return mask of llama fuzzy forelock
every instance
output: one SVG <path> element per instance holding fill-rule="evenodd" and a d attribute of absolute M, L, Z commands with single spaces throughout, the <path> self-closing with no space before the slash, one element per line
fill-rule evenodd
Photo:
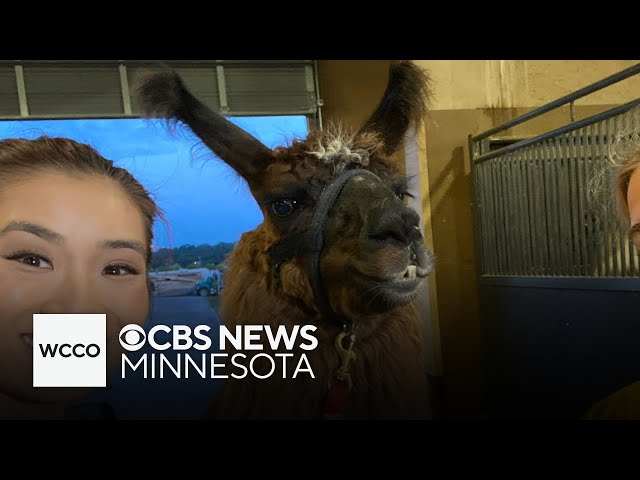
<path fill-rule="evenodd" d="M 370 152 L 366 149 L 354 147 L 354 136 L 345 136 L 339 130 L 336 134 L 327 136 L 323 139 L 319 139 L 315 150 L 306 152 L 309 155 L 314 156 L 326 164 L 333 164 L 334 170 L 334 174 L 338 174 L 345 170 L 348 166 L 355 164 L 361 167 L 368 167 L 370 158 Z"/>

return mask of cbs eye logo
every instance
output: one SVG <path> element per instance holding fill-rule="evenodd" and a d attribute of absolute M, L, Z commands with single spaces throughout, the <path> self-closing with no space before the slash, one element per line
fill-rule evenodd
<path fill-rule="evenodd" d="M 146 335 L 143 328 L 135 324 L 131 324 L 122 328 L 119 335 L 119 340 L 121 345 L 125 350 L 133 352 L 139 350 L 145 345 Z"/>

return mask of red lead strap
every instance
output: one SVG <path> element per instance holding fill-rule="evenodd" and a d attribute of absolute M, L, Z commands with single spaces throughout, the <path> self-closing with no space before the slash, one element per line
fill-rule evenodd
<path fill-rule="evenodd" d="M 349 390 L 347 382 L 337 380 L 333 382 L 327 394 L 324 407 L 324 419 L 338 419 L 343 418 L 346 408 Z"/>
<path fill-rule="evenodd" d="M 336 372 L 334 380 L 330 386 L 325 402 L 323 415 L 324 419 L 338 419 L 343 418 L 346 411 L 348 395 L 352 387 L 352 380 L 349 370 L 350 362 L 356 358 L 356 354 L 352 351 L 355 340 L 355 335 L 351 334 L 346 330 L 341 332 L 337 335 L 334 343 L 341 360 L 341 364 Z M 345 338 L 348 340 L 346 348 L 343 343 Z"/>

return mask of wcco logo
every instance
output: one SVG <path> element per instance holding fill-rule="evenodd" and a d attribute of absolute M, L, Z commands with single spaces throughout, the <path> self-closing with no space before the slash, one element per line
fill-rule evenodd
<path fill-rule="evenodd" d="M 57 353 L 62 357 L 68 358 L 72 356 L 80 358 L 87 356 L 93 358 L 97 357 L 100 353 L 100 347 L 96 344 L 91 344 L 87 346 L 83 344 L 69 345 L 71 344 L 64 344 L 60 345 L 56 344 L 53 345 L 49 344 L 43 345 L 39 345 L 43 357 L 51 356 L 53 359 Z"/>
<path fill-rule="evenodd" d="M 33 314 L 33 387 L 106 387 L 106 314 Z"/>

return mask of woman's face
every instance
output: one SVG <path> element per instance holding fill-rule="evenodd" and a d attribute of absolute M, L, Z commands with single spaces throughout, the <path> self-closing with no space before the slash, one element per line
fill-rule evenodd
<path fill-rule="evenodd" d="M 632 174 L 627 192 L 627 201 L 629 208 L 631 232 L 631 238 L 636 247 L 637 250 L 640 251 L 640 168 L 636 168 L 635 172 Z"/>
<path fill-rule="evenodd" d="M 121 349 L 118 338 L 121 327 L 129 323 L 144 324 L 148 313 L 149 303 L 146 275 L 146 245 L 143 218 L 139 209 L 113 181 L 99 177 L 74 178 L 60 173 L 35 173 L 32 178 L 8 185 L 0 191 L 0 392 L 17 399 L 46 402 L 71 400 L 83 396 L 88 391 L 74 388 L 32 388 L 32 325 L 33 313 L 107 313 L 107 368 L 110 373 L 119 363 Z"/>

